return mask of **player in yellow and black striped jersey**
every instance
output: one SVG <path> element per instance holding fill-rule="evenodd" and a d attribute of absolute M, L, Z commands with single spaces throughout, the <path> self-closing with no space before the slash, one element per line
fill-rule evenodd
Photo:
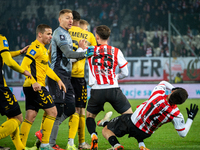
<path fill-rule="evenodd" d="M 7 86 L 5 79 L 3 75 L 3 70 L 2 70 L 4 63 L 10 67 L 12 69 L 18 72 L 28 76 L 31 77 L 31 74 L 18 65 L 18 63 L 12 59 L 12 57 L 17 56 L 21 54 L 27 50 L 28 46 L 21 50 L 17 51 L 9 52 L 9 45 L 7 40 L 5 36 L 1 35 L 0 36 L 0 114 L 2 115 L 6 115 L 9 119 L 1 125 L 0 128 L 0 139 L 4 138 L 9 135 L 10 135 L 13 142 L 17 150 L 24 150 L 25 148 L 20 139 L 19 132 L 19 126 L 21 123 L 23 119 L 21 111 L 18 103 L 15 97 Z"/>
<path fill-rule="evenodd" d="M 74 145 L 74 139 L 77 132 L 78 130 L 79 140 L 79 148 L 86 149 L 90 149 L 90 145 L 85 142 L 85 110 L 87 99 L 87 85 L 84 77 L 85 63 L 86 59 L 83 59 L 72 63 L 71 83 L 74 89 L 75 94 L 75 98 L 76 112 L 72 115 L 70 116 L 69 125 L 69 130 L 68 143 L 67 147 L 69 148 Z M 80 25 L 80 15 L 77 11 L 73 11 L 73 25 L 71 29 L 69 29 L 69 32 L 71 36 L 73 43 L 73 50 L 76 51 L 78 47 L 78 44 L 80 40 L 84 39 L 88 42 L 88 46 L 93 46 L 97 45 L 96 40 L 93 34 L 79 27 Z M 87 21 L 84 22 L 86 26 L 88 25 Z"/>
<path fill-rule="evenodd" d="M 26 117 L 21 126 L 20 136 L 23 144 L 26 145 L 27 140 L 30 129 L 39 110 L 39 109 L 43 109 L 45 112 L 43 116 L 43 120 L 42 122 L 41 129 L 43 130 L 43 134 L 41 143 L 40 148 L 41 150 L 46 149 L 51 149 L 49 144 L 49 140 L 51 132 L 55 119 L 57 115 L 57 110 L 55 106 L 54 102 L 49 93 L 45 87 L 45 81 L 46 75 L 52 79 L 58 82 L 59 87 L 61 88 L 66 92 L 65 86 L 61 80 L 49 66 L 48 64 L 49 58 L 47 48 L 46 50 L 45 45 L 50 43 L 52 36 L 52 30 L 50 26 L 43 24 L 37 25 L 36 33 L 37 37 L 35 41 L 31 43 L 23 60 L 21 66 L 26 69 L 30 71 L 33 77 L 32 79 L 26 78 L 23 86 L 23 90 L 25 94 L 26 104 Z"/>

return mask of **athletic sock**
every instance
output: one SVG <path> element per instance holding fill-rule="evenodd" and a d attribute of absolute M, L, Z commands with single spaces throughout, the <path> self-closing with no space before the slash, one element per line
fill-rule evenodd
<path fill-rule="evenodd" d="M 63 113 L 60 118 L 59 123 L 59 125 L 66 119 L 69 117 Z"/>
<path fill-rule="evenodd" d="M 30 129 L 32 125 L 32 123 L 26 119 L 24 119 L 24 121 L 22 123 L 20 130 L 20 138 L 24 146 L 26 146 L 26 144 L 30 130 Z"/>
<path fill-rule="evenodd" d="M 18 123 L 19 120 L 12 118 L 13 119 L 9 119 L 3 123 L 0 127 L 0 139 L 4 138 L 10 135 L 19 127 L 20 123 L 19 121 Z"/>
<path fill-rule="evenodd" d="M 96 124 L 94 118 L 89 117 L 86 119 L 86 123 L 87 129 L 91 136 L 92 133 L 96 133 Z"/>
<path fill-rule="evenodd" d="M 68 138 L 70 139 L 74 139 L 78 130 L 79 120 L 79 114 L 78 113 L 74 113 L 74 114 L 70 116 L 69 123 L 69 134 Z"/>
<path fill-rule="evenodd" d="M 138 145 L 139 143 L 139 149 L 141 146 L 145 147 L 145 146 L 144 142 L 139 142 Z"/>
<path fill-rule="evenodd" d="M 85 141 L 85 115 L 80 115 L 79 117 L 79 121 L 78 134 L 79 144 L 86 142 Z"/>
<path fill-rule="evenodd" d="M 25 146 L 20 139 L 19 131 L 19 127 L 17 127 L 15 131 L 10 135 L 11 139 L 15 146 L 16 150 L 24 150 L 25 148 Z"/>
<path fill-rule="evenodd" d="M 74 144 L 74 139 L 70 138 L 68 140 L 68 144 L 71 146 L 75 145 Z"/>
<path fill-rule="evenodd" d="M 60 120 L 61 117 L 59 117 L 57 116 L 52 129 L 49 142 L 49 143 L 52 148 L 56 143 L 56 141 L 58 133 L 59 128 Z"/>
<path fill-rule="evenodd" d="M 117 136 L 110 136 L 108 139 L 109 142 L 112 146 L 113 148 L 116 144 L 120 144 L 116 137 Z"/>
<path fill-rule="evenodd" d="M 53 128 L 53 124 L 54 124 L 56 118 L 52 116 L 47 115 L 43 123 L 42 129 L 43 129 L 42 144 L 46 144 L 49 143 L 49 140 L 52 128 Z"/>
<path fill-rule="evenodd" d="M 47 115 L 45 111 L 42 118 L 41 127 L 40 125 L 40 130 L 42 130 L 43 124 L 45 119 Z"/>

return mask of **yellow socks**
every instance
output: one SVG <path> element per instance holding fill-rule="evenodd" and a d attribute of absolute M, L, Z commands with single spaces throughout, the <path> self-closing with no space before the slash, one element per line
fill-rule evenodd
<path fill-rule="evenodd" d="M 44 120 L 45 120 L 47 115 L 46 112 L 44 112 L 41 124 L 40 129 L 41 130 L 43 126 Z"/>
<path fill-rule="evenodd" d="M 25 146 L 20 139 L 19 132 L 19 128 L 18 126 L 15 132 L 14 132 L 10 135 L 13 142 L 16 148 L 16 150 L 24 150 L 25 148 Z"/>
<path fill-rule="evenodd" d="M 53 126 L 54 123 L 56 118 L 52 116 L 47 115 L 46 118 L 45 117 L 43 124 L 42 122 L 43 135 L 42 139 L 42 143 L 45 144 L 49 143 L 49 141 L 51 133 Z"/>
<path fill-rule="evenodd" d="M 20 150 L 25 149 L 25 147 L 22 143 L 20 139 L 19 132 L 19 125 L 22 123 L 17 119 L 12 118 L 10 119 L 9 119 L 0 126 L 0 139 L 7 137 L 9 135 L 10 135 L 13 142 L 16 148 L 16 150 Z"/>
<path fill-rule="evenodd" d="M 30 129 L 32 125 L 32 123 L 26 119 L 24 119 L 24 121 L 22 123 L 20 130 L 20 138 L 24 146 L 26 146 L 26 144 L 30 130 Z"/>
<path fill-rule="evenodd" d="M 16 119 L 12 118 L 13 119 L 10 119 L 3 123 L 0 127 L 0 139 L 4 138 L 10 135 L 19 127 L 20 123 L 20 121 Z"/>
<path fill-rule="evenodd" d="M 78 129 L 79 121 L 79 114 L 78 113 L 74 113 L 74 114 L 70 116 L 69 123 L 69 134 L 68 138 L 74 139 L 76 135 Z"/>
<path fill-rule="evenodd" d="M 80 115 L 79 122 L 78 134 L 79 138 L 78 136 L 79 141 L 79 145 L 80 144 L 85 142 L 85 115 Z"/>

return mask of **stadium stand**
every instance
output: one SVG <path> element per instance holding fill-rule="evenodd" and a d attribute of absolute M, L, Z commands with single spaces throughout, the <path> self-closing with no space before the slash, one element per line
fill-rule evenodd
<path fill-rule="evenodd" d="M 172 22 L 181 34 L 185 42 L 189 44 L 196 52 L 199 56 L 200 46 L 200 42 L 198 42 L 200 38 L 200 24 L 199 26 L 200 19 L 199 15 L 200 11 L 200 0 L 165 0 L 161 1 L 155 0 L 150 1 L 144 0 L 125 0 L 127 1 L 119 0 L 102 0 L 97 2 L 93 0 L 84 1 L 80 0 L 73 1 L 65 0 L 44 0 L 46 1 L 34 0 L 27 1 L 25 0 L 20 0 L 19 4 L 14 3 L 14 0 L 9 1 L 1 0 L 0 3 L 0 19 L 2 20 L 0 28 L 0 32 L 9 35 L 8 37 L 9 41 L 13 41 L 10 45 L 12 50 L 19 48 L 30 43 L 35 35 L 34 31 L 37 25 L 41 23 L 47 23 L 54 29 L 58 24 L 57 17 L 59 11 L 64 8 L 76 10 L 81 14 L 82 18 L 87 20 L 90 24 L 90 31 L 95 33 L 95 28 L 97 25 L 104 24 L 108 25 L 113 30 L 113 24 L 114 16 L 117 15 L 119 24 L 117 26 L 118 31 L 119 29 L 118 38 L 111 36 L 110 43 L 115 46 L 121 48 L 124 54 L 126 54 L 125 49 L 127 48 L 127 44 L 131 44 L 134 39 L 137 45 L 137 49 L 142 48 L 145 52 L 148 43 L 153 48 L 154 56 L 160 56 L 160 53 L 164 46 L 161 40 L 168 31 L 168 17 L 167 13 L 170 12 L 174 14 L 172 17 Z M 173 36 L 171 40 L 173 51 L 182 41 L 181 37 L 173 31 L 172 34 Z M 137 34 L 139 34 L 140 29 L 144 29 L 145 36 L 142 41 L 138 42 Z M 189 51 L 189 47 L 183 43 L 184 47 Z M 125 36 L 123 33 L 126 25 L 127 27 Z M 187 53 L 188 56 L 193 56 L 192 53 Z M 17 10 L 17 12 L 11 11 L 12 10 Z M 4 14 L 8 14 L 6 18 Z M 134 28 L 132 33 L 132 28 Z M 124 41 L 126 39 L 129 41 Z"/>

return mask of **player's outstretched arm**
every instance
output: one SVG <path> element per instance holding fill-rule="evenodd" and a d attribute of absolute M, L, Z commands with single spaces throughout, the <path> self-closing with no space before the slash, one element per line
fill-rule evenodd
<path fill-rule="evenodd" d="M 199 109 L 198 110 L 198 105 L 194 104 L 195 105 L 191 104 L 190 107 L 190 109 L 186 108 L 188 116 L 188 118 L 185 124 L 184 121 L 183 116 L 182 118 L 180 117 L 174 118 L 172 121 L 179 135 L 179 136 L 184 137 L 186 136 L 189 131 L 193 121 Z"/>
<path fill-rule="evenodd" d="M 10 67 L 12 69 L 22 74 L 24 73 L 25 69 L 24 69 L 20 66 L 19 65 L 15 60 L 13 60 L 9 51 L 4 51 L 6 52 L 1 53 L 1 55 L 6 65 Z"/>
<path fill-rule="evenodd" d="M 29 45 L 20 50 L 16 51 L 11 51 L 10 53 L 12 57 L 15 57 L 22 54 L 26 53 L 29 47 Z"/>

